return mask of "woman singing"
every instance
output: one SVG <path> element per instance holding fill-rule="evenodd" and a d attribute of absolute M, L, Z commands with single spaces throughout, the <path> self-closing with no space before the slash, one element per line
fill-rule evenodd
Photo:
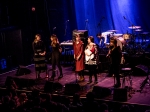
<path fill-rule="evenodd" d="M 115 39 L 111 39 L 110 42 L 110 48 L 109 46 L 110 49 L 107 55 L 107 57 L 110 57 L 111 64 L 110 69 L 110 74 L 114 74 L 114 75 L 116 79 L 116 84 L 113 86 L 117 88 L 121 86 L 120 79 L 120 75 L 119 74 L 120 70 L 120 66 L 122 54 L 120 47 L 121 46 L 117 46 L 117 40 Z"/>
<path fill-rule="evenodd" d="M 74 71 L 78 72 L 79 78 L 80 76 L 79 81 L 83 81 L 84 79 L 83 71 L 84 69 L 84 44 L 80 39 L 80 38 L 79 34 L 76 34 L 75 38 L 75 42 L 73 44 L 74 52 L 75 66 L 76 70 Z"/>
<path fill-rule="evenodd" d="M 88 83 L 89 85 L 92 81 L 92 76 L 93 74 L 95 78 L 95 82 L 93 83 L 98 83 L 97 78 L 97 66 L 99 58 L 98 57 L 98 52 L 96 44 L 95 45 L 93 36 L 89 36 L 88 39 L 88 43 L 85 50 L 85 62 L 88 66 L 89 72 L 89 79 Z"/>
<path fill-rule="evenodd" d="M 59 75 L 58 79 L 61 79 L 63 76 L 62 69 L 60 64 L 60 60 L 61 52 L 62 48 L 60 47 L 58 39 L 56 35 L 54 34 L 50 37 L 51 41 L 52 53 L 52 58 L 51 56 L 52 60 L 52 69 L 53 69 L 52 73 L 51 80 L 54 80 L 55 74 L 56 64 L 59 70 L 60 75 Z"/>
<path fill-rule="evenodd" d="M 35 64 L 36 78 L 40 78 L 40 73 L 42 72 L 46 72 L 46 77 L 47 75 L 47 66 L 45 60 L 46 49 L 44 43 L 41 39 L 41 35 L 40 34 L 36 34 L 35 37 L 35 39 L 32 44 L 33 49 L 34 53 L 34 60 Z"/>

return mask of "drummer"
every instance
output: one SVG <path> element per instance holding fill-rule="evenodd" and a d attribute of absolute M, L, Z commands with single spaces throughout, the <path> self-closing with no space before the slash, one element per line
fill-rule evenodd
<path fill-rule="evenodd" d="M 99 44 L 100 47 L 103 48 L 105 44 L 109 43 L 110 41 L 110 35 L 114 32 L 104 32 L 97 34 L 97 37 L 100 39 Z"/>

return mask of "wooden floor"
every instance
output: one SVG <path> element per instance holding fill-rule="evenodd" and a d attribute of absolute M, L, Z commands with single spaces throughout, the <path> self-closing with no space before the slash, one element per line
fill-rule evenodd
<path fill-rule="evenodd" d="M 147 76 L 138 76 L 132 75 L 132 85 L 133 91 L 131 93 L 131 97 L 128 97 L 128 101 L 126 102 L 133 103 L 142 104 L 146 105 L 150 105 L 150 86 L 146 85 L 143 90 L 142 92 L 138 92 L 139 88 L 140 90 L 140 85 L 146 77 Z M 80 91 L 81 96 L 85 96 L 87 92 L 92 91 L 93 87 L 96 86 L 104 87 L 109 88 L 113 90 L 114 81 L 114 77 L 108 77 L 107 73 L 99 73 L 98 76 L 98 83 L 95 85 L 94 83 L 88 84 L 87 83 L 88 79 L 88 75 L 85 75 L 85 81 L 81 82 L 78 82 L 78 84 L 82 87 L 84 87 L 84 89 Z M 6 73 L 0 74 L 0 86 L 3 87 L 4 87 L 6 78 L 9 76 L 14 78 L 23 79 L 30 79 L 35 80 L 36 76 L 35 77 L 34 65 L 30 65 L 26 67 L 30 70 L 31 70 L 31 73 L 26 75 L 16 76 L 16 70 L 11 71 Z M 72 67 L 63 67 L 63 71 L 64 77 L 60 80 L 59 81 L 63 86 L 65 89 L 65 84 L 68 83 L 75 83 L 76 81 L 76 76 L 73 70 L 72 71 Z M 45 73 L 43 73 L 41 74 L 42 80 L 39 81 L 32 87 L 40 89 L 42 91 L 44 90 L 44 86 L 46 82 L 48 79 L 45 78 Z M 126 81 L 126 86 L 129 86 L 129 79 L 127 76 Z M 112 100 L 112 95 L 109 96 L 104 99 L 108 100 Z M 55 82 L 58 82 L 57 77 L 56 75 Z M 49 68 L 51 68 L 50 64 L 48 67 Z M 94 76 L 93 79 L 94 81 Z M 122 82 L 122 77 L 121 80 Z"/>

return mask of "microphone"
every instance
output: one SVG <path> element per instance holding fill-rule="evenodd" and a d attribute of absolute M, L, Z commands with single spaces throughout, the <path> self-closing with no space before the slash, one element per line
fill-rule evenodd
<path fill-rule="evenodd" d="M 86 19 L 85 22 L 88 22 L 88 19 Z"/>
<path fill-rule="evenodd" d="M 55 27 L 54 27 L 53 30 L 57 28 Z"/>
<path fill-rule="evenodd" d="M 124 19 L 127 19 L 125 18 L 127 17 L 123 16 Z"/>
<path fill-rule="evenodd" d="M 66 20 L 66 22 L 69 22 L 69 20 Z"/>

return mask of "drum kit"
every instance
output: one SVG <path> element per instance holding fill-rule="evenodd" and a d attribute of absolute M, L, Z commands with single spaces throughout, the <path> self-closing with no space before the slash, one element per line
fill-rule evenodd
<path fill-rule="evenodd" d="M 105 32 L 102 32 L 101 36 L 98 37 L 100 38 L 104 38 L 103 41 L 104 39 L 104 44 L 105 46 L 104 47 L 108 48 L 109 46 L 110 40 L 111 38 L 115 38 L 117 41 L 117 45 L 120 46 L 120 47 L 122 51 L 127 48 L 134 49 L 136 45 L 134 44 L 136 43 L 135 40 L 135 32 L 145 35 L 149 34 L 149 32 L 145 32 L 141 33 L 142 31 L 141 26 L 129 26 L 131 27 L 127 27 L 132 30 L 132 34 L 127 34 L 129 33 L 123 34 L 119 34 L 115 33 L 119 31 L 115 30 L 109 30 Z M 143 43 L 143 39 L 142 37 L 142 41 Z M 130 45 L 131 43 L 132 45 Z M 132 46 L 132 48 L 130 47 Z"/>

